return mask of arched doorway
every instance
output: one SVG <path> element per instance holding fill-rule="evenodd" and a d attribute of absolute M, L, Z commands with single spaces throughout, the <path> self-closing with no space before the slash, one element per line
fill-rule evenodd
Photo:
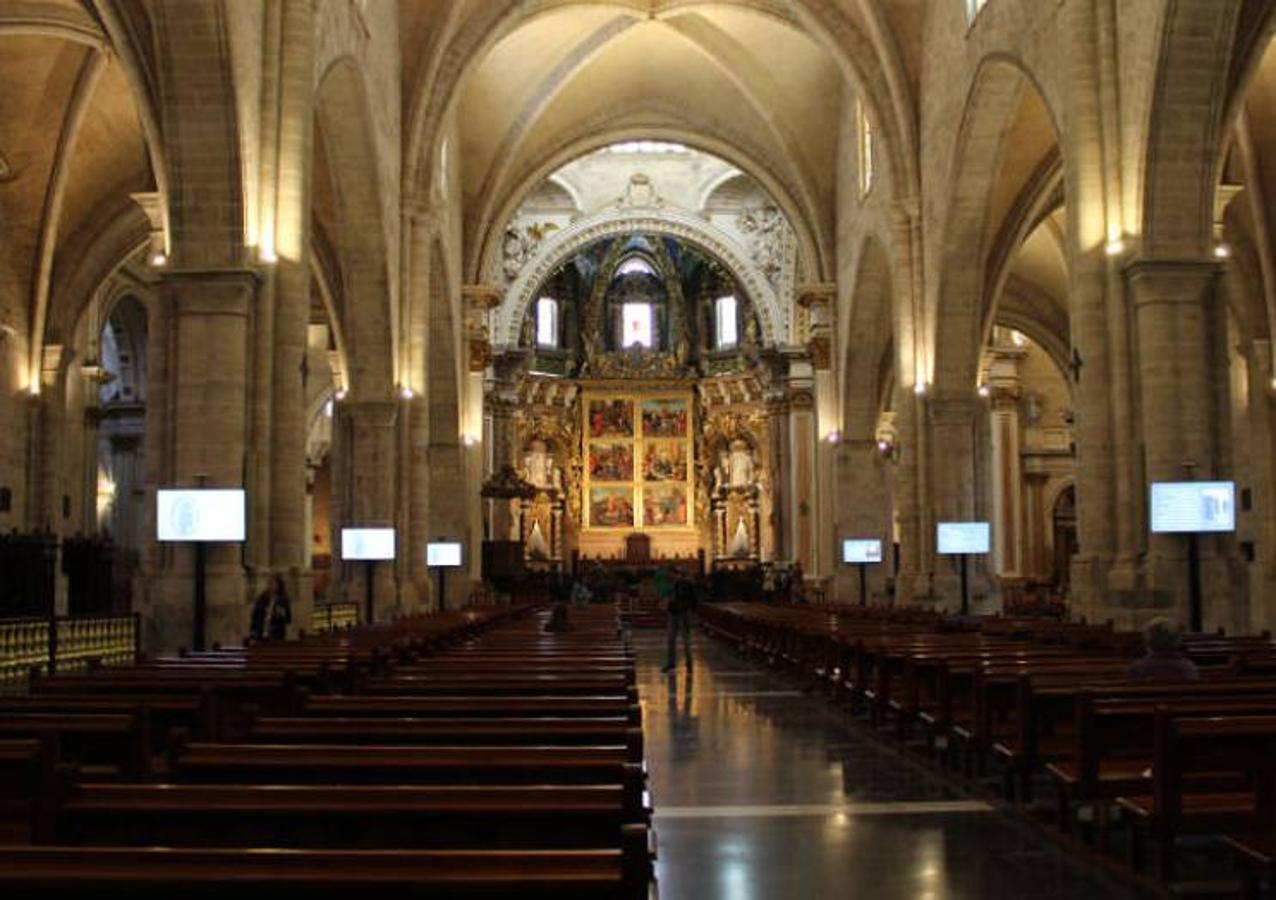
<path fill-rule="evenodd" d="M 147 543 L 145 499 L 146 471 L 145 451 L 147 371 L 147 310 L 134 295 L 126 295 L 113 306 L 99 334 L 100 363 L 104 376 L 97 398 L 100 420 L 97 433 L 95 519 L 99 533 L 111 537 L 115 547 L 111 594 L 122 608 L 131 606 L 133 576 L 138 573 L 141 552 Z"/>

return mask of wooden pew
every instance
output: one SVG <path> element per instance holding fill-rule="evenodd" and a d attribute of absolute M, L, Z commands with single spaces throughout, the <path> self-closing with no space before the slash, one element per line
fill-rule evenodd
<path fill-rule="evenodd" d="M 107 784 L 86 783 L 72 787 L 58 805 L 56 843 L 69 845 L 219 847 L 276 847 L 322 849 L 514 849 L 601 848 L 619 846 L 623 825 L 648 823 L 648 811 L 618 784 L 566 786 L 534 785 L 498 785 L 494 786 Z"/>
<path fill-rule="evenodd" d="M 211 710 L 205 705 L 203 696 L 132 695 L 125 697 L 105 697 L 91 693 L 85 694 L 18 696 L 0 698 L 0 721 L 9 716 L 36 713 L 104 714 L 143 715 L 147 717 L 153 753 L 166 747 L 167 733 L 174 728 L 182 728 L 199 738 L 212 740 L 216 734 Z"/>
<path fill-rule="evenodd" d="M 53 830 L 53 799 L 56 788 L 56 738 L 46 736 L 38 739 L 14 739 L 0 740 L 0 839 L 7 843 L 24 843 L 36 840 L 48 840 Z"/>
<path fill-rule="evenodd" d="M 88 714 L 69 712 L 5 713 L 0 719 L 0 739 L 55 737 L 57 742 L 59 762 L 72 763 L 83 770 L 92 769 L 96 774 L 138 778 L 146 776 L 151 771 L 151 743 L 148 717 L 139 713 L 109 714 Z"/>
<path fill-rule="evenodd" d="M 1159 698 L 1171 701 L 1186 697 L 1227 699 L 1248 696 L 1269 696 L 1276 688 L 1276 680 L 1231 680 L 1205 681 L 1187 684 L 1127 684 L 1118 672 L 1108 683 L 1096 672 L 1065 673 L 1035 670 L 1032 674 L 1020 676 L 1014 717 L 1015 737 L 996 742 L 994 749 L 1010 775 L 1018 776 L 1020 797 L 1026 800 L 1031 798 L 1031 775 L 1040 766 L 1049 762 L 1073 758 L 1076 746 L 1077 699 L 1088 688 L 1093 695 L 1115 699 L 1120 697 Z"/>
<path fill-rule="evenodd" d="M 214 744 L 194 743 L 174 747 L 168 764 L 175 779 L 202 783 L 355 784 L 582 784 L 625 783 L 640 792 L 643 775 L 641 763 L 631 761 L 632 750 L 624 746 L 505 747 L 475 746 L 456 747 L 401 745 Z"/>
<path fill-rule="evenodd" d="M 603 850 L 373 851 L 295 850 L 267 853 L 242 849 L 0 847 L 0 888 L 10 896 L 44 895 L 98 900 L 105 895 L 150 900 L 169 900 L 176 895 L 197 900 L 219 900 L 238 894 L 288 896 L 291 892 L 313 898 L 365 898 L 369 900 L 399 900 L 407 896 L 467 897 L 488 900 L 522 900 L 526 898 L 646 900 L 651 867 L 647 832 L 643 826 L 628 826 L 620 848 Z"/>
<path fill-rule="evenodd" d="M 626 717 L 499 717 L 477 718 L 440 717 L 434 718 L 390 717 L 317 717 L 260 718 L 253 722 L 247 737 L 250 742 L 340 744 L 367 743 L 383 745 L 405 744 L 482 745 L 626 745 L 631 761 L 641 761 L 643 753 L 642 729 L 631 725 Z"/>
<path fill-rule="evenodd" d="M 641 706 L 627 695 L 527 696 L 468 696 L 356 695 L 350 696 L 332 695 L 307 697 L 300 714 L 330 717 L 377 717 L 384 716 L 476 718 L 522 716 L 590 717 L 623 715 L 633 726 L 641 726 Z"/>
<path fill-rule="evenodd" d="M 446 695 L 540 695 L 625 694 L 637 701 L 632 674 L 609 676 L 544 675 L 520 673 L 515 668 L 504 672 L 477 675 L 445 674 L 368 679 L 361 687 L 361 691 L 371 694 Z"/>
<path fill-rule="evenodd" d="M 1163 710 L 1156 718 L 1152 793 L 1118 797 L 1117 805 L 1131 818 L 1130 864 L 1142 869 L 1144 837 L 1151 838 L 1156 874 L 1164 881 L 1169 881 L 1174 872 L 1174 848 L 1177 837 L 1186 834 L 1263 834 L 1276 827 L 1276 716 L 1176 717 Z M 1192 790 L 1192 781 L 1206 775 L 1211 781 L 1225 774 L 1244 779 L 1248 787 L 1243 791 Z"/>

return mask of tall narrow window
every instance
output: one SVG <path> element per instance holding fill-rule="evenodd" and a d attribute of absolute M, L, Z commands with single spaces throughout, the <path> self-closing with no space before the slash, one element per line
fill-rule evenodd
<path fill-rule="evenodd" d="M 862 102 L 857 97 L 856 104 L 856 121 L 859 182 L 859 193 L 861 198 L 867 195 L 872 188 L 874 176 L 874 137 L 872 127 Z"/>
<path fill-rule="evenodd" d="M 721 349 L 735 346 L 738 342 L 737 315 L 737 302 L 735 296 L 724 296 L 716 300 L 715 309 L 715 322 L 716 346 Z"/>
<path fill-rule="evenodd" d="M 622 307 L 622 347 L 628 349 L 635 346 L 649 349 L 653 347 L 653 309 L 650 303 L 624 303 Z"/>
<path fill-rule="evenodd" d="M 976 17 L 987 1 L 988 0 L 966 0 L 966 11 L 968 23 L 973 23 Z"/>
<path fill-rule="evenodd" d="M 557 347 L 559 328 L 558 324 L 559 314 L 558 300 L 546 297 L 538 299 L 536 310 L 536 338 L 538 346 L 552 348 Z"/>

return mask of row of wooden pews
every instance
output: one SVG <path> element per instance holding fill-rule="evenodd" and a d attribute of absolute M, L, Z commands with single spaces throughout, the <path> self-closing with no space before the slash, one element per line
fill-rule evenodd
<path fill-rule="evenodd" d="M 202 898 L 237 888 L 298 888 L 321 897 L 437 891 L 442 896 L 647 898 L 652 892 L 652 837 L 632 653 L 610 605 L 575 610 L 571 632 L 545 634 L 543 612 L 531 608 L 444 613 L 289 642 L 154 659 L 129 669 L 35 679 L 27 696 L 4 699 L 0 744 L 0 891 L 50 889 L 77 897 L 116 891 L 142 897 L 169 895 L 177 887 Z"/>
<path fill-rule="evenodd" d="M 865 715 L 870 723 L 926 754 L 935 764 L 978 783 L 996 782 L 1005 800 L 1033 810 L 1043 788 L 1051 795 L 1053 822 L 1060 830 L 1105 852 L 1124 850 L 1125 862 L 1166 882 L 1175 881 L 1178 839 L 1188 835 L 1215 835 L 1233 851 L 1253 896 L 1276 875 L 1276 651 L 1269 636 L 1188 635 L 1183 649 L 1199 666 L 1201 681 L 1187 684 L 1129 683 L 1128 668 L 1141 649 L 1141 635 L 1117 632 L 1109 625 L 1014 619 L 948 619 L 934 611 L 885 607 L 800 608 L 726 603 L 701 610 L 705 627 L 745 652 L 789 670 Z"/>

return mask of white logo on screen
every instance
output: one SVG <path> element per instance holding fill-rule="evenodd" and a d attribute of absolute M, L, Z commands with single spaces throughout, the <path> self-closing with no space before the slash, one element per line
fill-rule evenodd
<path fill-rule="evenodd" d="M 194 538 L 198 535 L 200 522 L 198 506 L 192 497 L 180 496 L 175 497 L 170 508 L 169 517 L 169 522 L 172 533 L 179 538 Z"/>

